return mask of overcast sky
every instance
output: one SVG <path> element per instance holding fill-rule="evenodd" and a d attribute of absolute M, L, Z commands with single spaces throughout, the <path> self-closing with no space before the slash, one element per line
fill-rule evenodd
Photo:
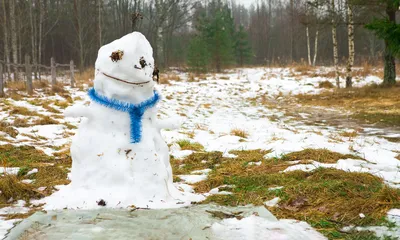
<path fill-rule="evenodd" d="M 237 3 L 243 4 L 248 7 L 249 6 L 253 3 L 257 2 L 255 1 L 257 0 L 236 0 Z"/>

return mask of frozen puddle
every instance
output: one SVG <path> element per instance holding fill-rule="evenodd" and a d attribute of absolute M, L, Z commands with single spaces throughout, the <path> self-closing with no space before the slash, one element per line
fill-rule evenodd
<path fill-rule="evenodd" d="M 307 223 L 293 220 L 278 220 L 267 210 L 263 207 L 255 207 L 251 206 L 231 208 L 213 205 L 198 205 L 186 208 L 154 210 L 148 210 L 142 209 L 133 211 L 109 209 L 93 210 L 74 210 L 54 211 L 45 213 L 37 212 L 11 230 L 6 239 L 52 240 L 67 239 L 81 240 L 86 239 L 191 239 L 195 240 L 202 239 L 243 239 L 256 240 L 260 239 L 289 240 L 312 240 L 325 239 L 321 234 L 311 228 Z"/>

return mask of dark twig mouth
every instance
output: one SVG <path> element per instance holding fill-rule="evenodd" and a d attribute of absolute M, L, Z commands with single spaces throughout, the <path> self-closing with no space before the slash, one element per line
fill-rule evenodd
<path fill-rule="evenodd" d="M 149 83 L 151 81 L 136 83 L 130 82 L 114 77 L 103 72 L 102 73 L 103 75 L 109 78 L 122 82 L 127 84 L 136 85 L 141 85 Z"/>

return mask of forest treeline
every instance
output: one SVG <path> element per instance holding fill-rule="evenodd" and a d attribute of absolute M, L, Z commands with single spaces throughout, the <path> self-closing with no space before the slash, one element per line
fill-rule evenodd
<path fill-rule="evenodd" d="M 283 65 L 295 62 L 301 62 L 312 65 L 355 64 L 365 61 L 374 62 L 382 59 L 385 54 L 385 47 L 389 44 L 383 40 L 388 33 L 383 30 L 382 23 L 375 19 L 391 19 L 386 15 L 390 4 L 396 15 L 399 0 L 259 0 L 249 7 L 238 4 L 233 0 L 70 0 L 0 0 L 1 14 L 1 26 L 0 53 L 4 62 L 22 63 L 25 55 L 30 55 L 33 63 L 49 64 L 51 56 L 61 63 L 68 63 L 72 58 L 81 70 L 94 64 L 99 47 L 132 31 L 140 31 L 145 35 L 153 46 L 156 62 L 159 67 L 182 66 L 189 66 L 195 69 L 220 70 L 226 66 L 245 65 Z M 370 29 L 365 28 L 368 23 Z"/>

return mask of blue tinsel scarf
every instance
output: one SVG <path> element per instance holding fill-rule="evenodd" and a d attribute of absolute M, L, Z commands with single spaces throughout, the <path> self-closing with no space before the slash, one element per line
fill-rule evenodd
<path fill-rule="evenodd" d="M 129 113 L 130 121 L 131 143 L 137 143 L 141 141 L 142 126 L 141 121 L 142 123 L 142 117 L 146 110 L 156 105 L 160 98 L 159 94 L 154 89 L 154 95 L 149 99 L 136 105 L 131 103 L 124 102 L 117 100 L 108 98 L 97 93 L 93 87 L 87 92 L 92 101 L 109 108 Z"/>

